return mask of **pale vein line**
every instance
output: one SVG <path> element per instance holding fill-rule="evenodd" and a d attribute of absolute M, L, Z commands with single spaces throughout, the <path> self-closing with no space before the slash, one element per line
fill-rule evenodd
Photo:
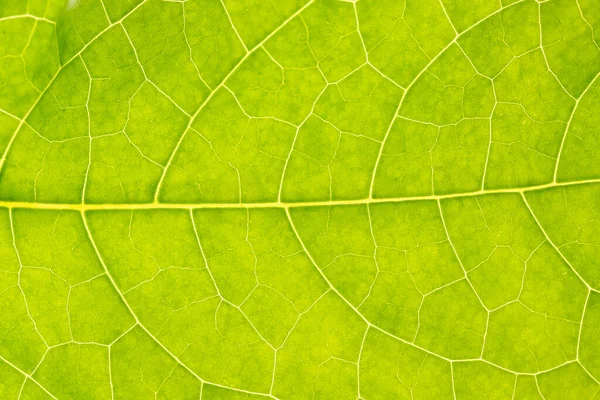
<path fill-rule="evenodd" d="M 583 328 L 585 316 L 587 309 L 587 308 L 591 294 L 591 290 L 588 290 L 581 319 L 580 328 L 578 335 L 577 345 L 576 352 L 576 357 L 579 361 L 580 355 L 581 339 Z"/>
<path fill-rule="evenodd" d="M 4 109 L 0 108 L 0 112 L 1 112 L 14 119 L 17 121 L 21 122 L 21 119 L 15 115 Z"/>
<path fill-rule="evenodd" d="M 2 21 L 18 19 L 33 19 L 37 21 L 42 21 L 53 25 L 57 24 L 55 22 L 46 18 L 40 17 L 34 15 L 28 14 L 24 14 L 22 15 L 16 15 L 4 17 L 0 18 L 0 22 Z"/>
<path fill-rule="evenodd" d="M 537 376 L 535 378 L 535 382 L 538 393 L 542 398 L 544 400 L 545 400 L 545 397 L 542 392 L 539 386 L 539 384 Z"/>
<path fill-rule="evenodd" d="M 517 386 L 518 378 L 516 375 L 515 378 L 513 389 L 513 393 L 511 397 L 511 400 L 515 400 Z"/>
<path fill-rule="evenodd" d="M 439 3 L 445 15 L 445 16 L 453 30 L 456 36 L 460 34 L 454 25 L 444 5 L 443 0 L 439 0 Z M 500 9 L 502 9 L 502 5 L 500 5 Z"/>
<path fill-rule="evenodd" d="M 578 336 L 576 352 L 576 358 L 579 364 L 582 368 L 588 375 L 593 380 L 600 386 L 600 381 L 591 373 L 589 371 L 583 363 L 581 362 L 580 357 L 581 338 L 583 330 L 584 321 L 587 308 L 592 291 L 588 290 L 581 318 Z M 600 390 L 600 387 L 597 389 Z"/>
<path fill-rule="evenodd" d="M 357 385 L 358 399 L 362 398 L 361 394 L 360 383 L 360 366 L 362 355 L 366 341 L 369 331 L 369 327 L 368 325 L 365 331 L 362 341 L 357 361 Z"/>
<path fill-rule="evenodd" d="M 110 25 L 111 21 L 111 20 L 109 16 L 103 0 L 100 0 L 100 3 L 102 7 L 106 18 Z"/>
<path fill-rule="evenodd" d="M 463 198 L 488 195 L 505 194 L 520 194 L 548 189 L 600 183 L 600 178 L 596 179 L 569 182 L 545 184 L 534 186 L 516 188 L 485 190 L 451 194 L 407 197 L 345 200 L 340 200 L 305 202 L 281 202 L 277 201 L 257 203 L 137 203 L 90 204 L 66 203 L 46 203 L 15 201 L 0 201 L 0 207 L 12 209 L 13 208 L 72 210 L 84 211 L 89 210 L 124 210 L 173 209 L 213 209 L 280 208 L 323 207 L 354 205 L 363 205 L 385 203 L 394 203 L 418 201 L 434 201 L 455 198 Z"/>
<path fill-rule="evenodd" d="M 92 147 L 91 124 L 91 117 L 89 104 L 92 90 L 92 85 L 93 79 L 91 74 L 85 62 L 81 56 L 80 58 L 82 63 L 87 73 L 89 81 L 88 92 L 86 103 L 85 107 L 86 107 L 87 116 L 88 140 L 89 140 L 88 147 L 88 157 L 86 169 L 82 191 L 81 200 L 82 205 L 85 201 L 85 196 L 87 185 L 89 178 L 89 172 L 91 168 L 92 160 Z"/>
<path fill-rule="evenodd" d="M 450 363 L 451 375 L 451 381 L 453 396 L 454 400 L 456 400 L 456 391 L 455 387 L 454 368 L 454 363 L 452 362 Z"/>
<path fill-rule="evenodd" d="M 490 113 L 489 120 L 489 140 L 484 167 L 481 183 L 481 190 L 484 190 L 488 167 L 490 154 L 493 141 L 493 124 L 492 122 L 493 116 L 498 104 L 498 99 L 496 91 L 495 84 L 493 79 L 491 79 L 491 84 L 494 97 L 494 105 Z M 467 55 L 466 54 L 463 49 L 463 54 Z M 461 50 L 463 48 L 459 46 Z"/>

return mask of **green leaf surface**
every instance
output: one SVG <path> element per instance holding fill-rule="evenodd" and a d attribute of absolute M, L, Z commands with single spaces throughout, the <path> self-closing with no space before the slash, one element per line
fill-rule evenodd
<path fill-rule="evenodd" d="M 323 399 L 328 400 L 447 399 L 600 400 L 600 2 L 583 0 L 0 0 L 0 399 Z"/>

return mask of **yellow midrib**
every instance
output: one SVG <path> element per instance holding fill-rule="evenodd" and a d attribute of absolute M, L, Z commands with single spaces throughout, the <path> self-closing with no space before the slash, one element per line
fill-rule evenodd
<path fill-rule="evenodd" d="M 521 193 L 559 187 L 565 187 L 588 184 L 600 183 L 600 178 L 586 180 L 546 184 L 526 187 L 485 190 L 450 194 L 385 198 L 346 200 L 316 201 L 310 202 L 277 202 L 223 203 L 162 203 L 158 202 L 146 203 L 96 204 L 74 203 L 48 203 L 13 201 L 0 201 L 0 207 L 7 208 L 53 209 L 76 210 L 80 211 L 93 210 L 124 210 L 147 209 L 187 209 L 210 208 L 284 208 L 307 207 L 334 206 L 369 204 L 415 201 L 440 200 L 452 198 L 469 197 L 483 195 L 509 193 Z"/>

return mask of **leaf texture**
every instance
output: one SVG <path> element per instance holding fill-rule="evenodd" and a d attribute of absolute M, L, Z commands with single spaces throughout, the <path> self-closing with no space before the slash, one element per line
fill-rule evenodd
<path fill-rule="evenodd" d="M 578 399 L 600 399 L 600 3 L 593 0 L 0 0 L 0 399 Z"/>

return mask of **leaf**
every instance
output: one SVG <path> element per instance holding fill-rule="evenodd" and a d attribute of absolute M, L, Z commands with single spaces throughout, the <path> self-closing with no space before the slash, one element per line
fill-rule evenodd
<path fill-rule="evenodd" d="M 282 0 L 278 2 L 230 0 L 0 0 L 0 398 L 5 399 L 591 399 L 600 397 L 600 9 L 594 0 L 342 0 Z"/>

